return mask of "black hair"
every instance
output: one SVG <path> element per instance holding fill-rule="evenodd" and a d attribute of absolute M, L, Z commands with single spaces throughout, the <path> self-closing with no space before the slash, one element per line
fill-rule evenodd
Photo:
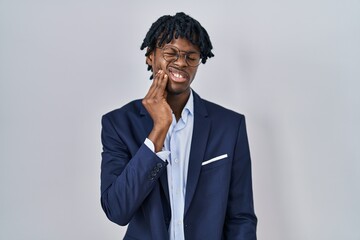
<path fill-rule="evenodd" d="M 167 15 L 160 17 L 157 21 L 153 23 L 146 35 L 140 48 L 142 50 L 147 47 L 148 49 L 144 56 L 149 56 L 156 47 L 160 47 L 165 43 L 163 42 L 169 43 L 175 38 L 184 38 L 200 48 L 201 62 L 204 64 L 208 58 L 215 56 L 211 51 L 213 47 L 211 43 L 210 38 L 207 32 L 201 25 L 198 21 L 189 16 L 182 12 L 180 12 L 173 16 Z M 149 64 L 147 69 L 152 71 L 152 68 Z M 152 79 L 152 76 L 149 78 Z"/>

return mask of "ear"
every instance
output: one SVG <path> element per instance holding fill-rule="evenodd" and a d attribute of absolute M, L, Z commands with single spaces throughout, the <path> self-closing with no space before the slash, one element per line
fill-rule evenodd
<path fill-rule="evenodd" d="M 152 66 L 154 57 L 154 51 L 150 51 L 148 47 L 147 50 L 149 53 L 147 57 L 146 55 L 146 64 L 149 64 L 147 65 Z"/>

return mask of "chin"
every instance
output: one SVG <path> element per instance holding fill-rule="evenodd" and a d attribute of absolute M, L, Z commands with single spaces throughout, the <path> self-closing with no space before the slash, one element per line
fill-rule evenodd
<path fill-rule="evenodd" d="M 181 94 L 190 92 L 190 87 L 188 86 L 176 86 L 176 83 L 174 87 L 172 84 L 168 84 L 166 89 L 169 96 L 170 95 L 179 95 Z"/>
<path fill-rule="evenodd" d="M 184 92 L 184 91 L 173 89 L 167 88 L 167 94 L 170 95 L 179 95 Z"/>

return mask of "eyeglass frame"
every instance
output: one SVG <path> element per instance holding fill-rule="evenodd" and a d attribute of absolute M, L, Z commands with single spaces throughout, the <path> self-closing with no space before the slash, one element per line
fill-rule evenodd
<path fill-rule="evenodd" d="M 165 61 L 171 63 L 171 62 L 175 62 L 179 60 L 181 54 L 182 56 L 183 54 L 186 64 L 190 67 L 198 67 L 202 62 L 201 53 L 197 51 L 183 51 L 176 47 L 174 46 L 166 45 L 162 47 L 155 47 L 161 50 L 162 56 Z M 170 61 L 165 58 L 164 53 L 164 49 L 166 49 L 167 48 L 172 48 L 176 50 L 177 50 L 176 59 Z M 194 66 L 189 64 L 188 61 L 189 54 L 195 54 L 193 53 L 199 54 L 199 62 Z"/>

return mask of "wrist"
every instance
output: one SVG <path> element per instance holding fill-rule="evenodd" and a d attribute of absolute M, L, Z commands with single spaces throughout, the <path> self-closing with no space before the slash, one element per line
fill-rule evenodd
<path fill-rule="evenodd" d="M 154 145 L 155 151 L 156 152 L 157 152 L 161 151 L 165 140 L 168 129 L 168 128 L 161 127 L 163 128 L 158 128 L 154 126 L 148 137 L 149 141 L 150 139 Z"/>

